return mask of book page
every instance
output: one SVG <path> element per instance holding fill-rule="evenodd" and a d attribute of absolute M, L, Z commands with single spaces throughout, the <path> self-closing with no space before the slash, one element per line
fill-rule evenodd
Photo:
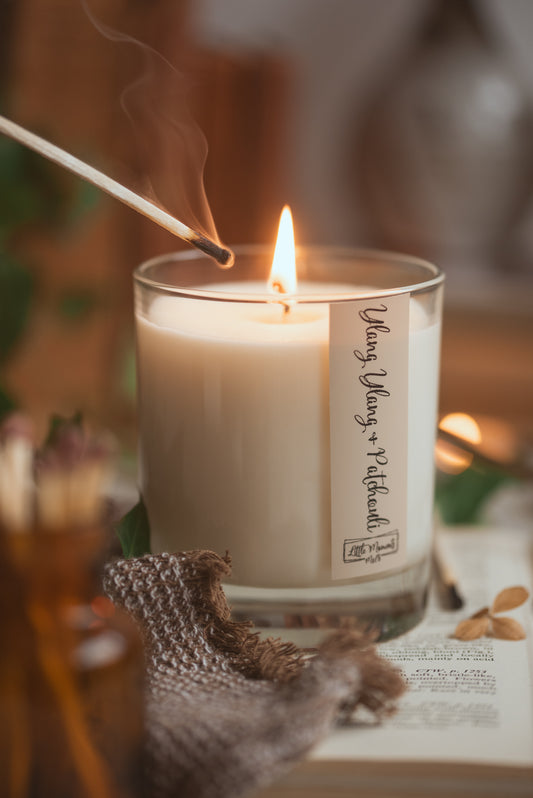
<path fill-rule="evenodd" d="M 403 669 L 409 688 L 400 700 L 397 714 L 377 725 L 362 722 L 336 729 L 311 755 L 311 760 L 366 760 L 473 763 L 533 766 L 533 632 L 530 599 L 520 607 L 502 614 L 522 622 L 527 635 L 525 640 L 514 641 L 485 638 L 464 642 L 451 637 L 458 622 L 490 603 L 501 589 L 521 584 L 531 590 L 531 536 L 518 531 L 469 528 L 443 532 L 443 544 L 453 559 L 453 565 L 465 603 L 461 611 L 442 611 L 433 595 L 427 616 L 419 626 L 402 637 L 379 646 L 379 652 Z"/>

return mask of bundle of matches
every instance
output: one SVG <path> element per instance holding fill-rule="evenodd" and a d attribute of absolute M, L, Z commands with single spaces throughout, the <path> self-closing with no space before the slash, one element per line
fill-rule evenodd
<path fill-rule="evenodd" d="M 113 446 L 107 437 L 89 437 L 77 421 L 57 421 L 43 448 L 36 452 L 31 422 L 19 414 L 9 417 L 0 427 L 0 631 L 9 641 L 0 655 L 0 696 L 10 695 L 3 709 L 0 727 L 0 794 L 16 798 L 31 795 L 82 795 L 86 798 L 112 798 L 120 793 L 114 787 L 116 775 L 99 743 L 102 728 L 113 728 L 103 697 L 109 689 L 108 661 L 101 654 L 93 670 L 89 643 L 97 633 L 79 607 L 89 607 L 100 586 L 92 582 L 96 547 L 100 547 L 104 490 L 109 478 Z M 119 656 L 112 653 L 114 673 L 118 673 Z"/>
<path fill-rule="evenodd" d="M 88 526 L 100 522 L 102 514 L 102 498 L 106 487 L 110 479 L 113 443 L 108 436 L 90 437 L 86 435 L 82 427 L 77 423 L 65 422 L 56 427 L 46 445 L 37 455 L 35 472 L 37 489 L 36 498 L 36 512 L 39 525 L 48 528 L 66 528 L 70 526 Z"/>
<path fill-rule="evenodd" d="M 89 436 L 77 421 L 59 421 L 41 450 L 35 451 L 32 423 L 25 417 L 17 413 L 7 418 L 0 429 L 0 519 L 6 528 L 18 531 L 40 528 L 54 530 L 89 526 L 101 522 L 104 491 L 111 477 L 111 468 L 114 445 L 107 435 Z"/>

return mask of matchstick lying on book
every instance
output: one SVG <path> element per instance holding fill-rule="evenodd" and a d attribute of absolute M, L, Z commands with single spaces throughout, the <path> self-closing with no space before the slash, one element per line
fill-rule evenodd
<path fill-rule="evenodd" d="M 433 550 L 433 560 L 435 568 L 435 574 L 439 584 L 438 585 L 439 591 L 446 603 L 447 608 L 454 610 L 462 608 L 464 603 L 451 562 L 449 554 L 443 542 L 441 537 L 438 532 L 434 535 Z"/>
<path fill-rule="evenodd" d="M 492 468 L 520 479 L 531 479 L 533 475 L 533 451 L 530 445 L 526 442 L 517 443 L 513 449 L 511 457 L 506 460 L 493 458 L 487 455 L 479 444 L 474 443 L 461 436 L 439 427 L 438 434 L 438 440 L 473 456 L 472 465 L 488 468 Z"/>
<path fill-rule="evenodd" d="M 139 212 L 165 229 L 181 238 L 214 259 L 224 268 L 230 268 L 234 262 L 234 255 L 232 251 L 221 246 L 211 239 L 192 229 L 152 203 L 111 178 L 48 141 L 34 134 L 4 117 L 0 115 L 0 132 L 24 145 L 94 185 L 133 209 Z"/>

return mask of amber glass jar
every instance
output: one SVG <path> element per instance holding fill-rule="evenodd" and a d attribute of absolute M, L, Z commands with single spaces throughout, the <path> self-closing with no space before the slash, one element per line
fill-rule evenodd
<path fill-rule="evenodd" d="M 143 764 L 142 655 L 137 633 L 131 622 L 102 595 L 99 578 L 106 538 L 101 528 L 70 531 L 33 530 L 19 533 L 0 531 L 0 795 L 4 798 L 137 798 L 143 794 L 142 779 Z"/>

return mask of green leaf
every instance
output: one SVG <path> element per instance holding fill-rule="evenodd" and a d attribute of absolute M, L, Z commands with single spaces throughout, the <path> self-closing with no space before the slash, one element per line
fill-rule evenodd
<path fill-rule="evenodd" d="M 116 532 L 121 544 L 124 557 L 129 558 L 141 556 L 150 552 L 150 530 L 148 516 L 142 497 L 137 504 L 120 520 L 116 527 Z"/>
<path fill-rule="evenodd" d="M 481 471 L 470 468 L 460 474 L 452 476 L 445 476 L 438 480 L 436 490 L 436 502 L 444 523 L 452 525 L 459 524 L 476 523 L 479 519 L 480 513 L 487 498 L 503 483 L 511 480 L 508 476 L 496 470 Z"/>
<path fill-rule="evenodd" d="M 24 330 L 28 317 L 34 286 L 34 282 L 30 272 L 5 254 L 0 252 L 0 364 L 5 361 Z"/>

